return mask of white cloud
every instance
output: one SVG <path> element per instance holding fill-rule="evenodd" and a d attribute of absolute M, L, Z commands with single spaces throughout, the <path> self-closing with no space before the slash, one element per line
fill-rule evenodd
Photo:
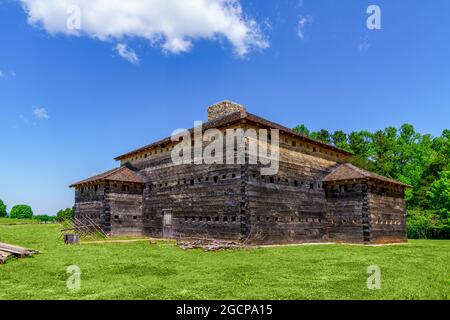
<path fill-rule="evenodd" d="M 133 64 L 137 64 L 139 63 L 139 59 L 134 50 L 127 47 L 129 46 L 125 45 L 127 44 L 119 43 L 115 48 L 119 55 L 128 61 Z"/>
<path fill-rule="evenodd" d="M 24 115 L 25 114 L 19 114 L 19 118 L 22 123 L 27 126 L 36 126 L 38 121 L 45 119 L 49 119 L 50 117 L 46 109 L 45 108 L 37 107 L 33 107 L 32 109 L 32 113 Z M 13 124 L 12 128 L 18 128 L 18 126 Z"/>
<path fill-rule="evenodd" d="M 46 109 L 45 108 L 35 107 L 33 109 L 33 114 L 35 118 L 40 119 L 48 119 L 50 118 L 48 113 Z"/>
<path fill-rule="evenodd" d="M 305 16 L 301 15 L 299 18 L 297 25 L 297 34 L 300 39 L 303 40 L 305 39 L 305 35 L 304 30 L 306 27 L 307 26 L 312 24 L 313 22 L 313 18 L 310 16 Z"/>
<path fill-rule="evenodd" d="M 126 38 L 134 37 L 148 39 L 152 45 L 160 46 L 165 52 L 178 53 L 190 51 L 195 40 L 201 39 L 216 40 L 224 37 L 231 43 L 237 55 L 244 56 L 254 49 L 264 49 L 270 45 L 262 34 L 258 23 L 244 14 L 239 0 L 92 0 L 20 0 L 28 14 L 29 24 L 41 26 L 50 34 L 85 35 L 103 41 L 113 40 L 122 42 Z M 81 30 L 66 27 L 70 15 L 67 10 L 75 5 L 80 8 L 81 16 Z"/>
<path fill-rule="evenodd" d="M 9 76 L 14 78 L 16 77 L 16 73 L 13 71 L 4 71 L 0 70 L 0 78 L 4 77 L 5 78 L 9 77 Z"/>

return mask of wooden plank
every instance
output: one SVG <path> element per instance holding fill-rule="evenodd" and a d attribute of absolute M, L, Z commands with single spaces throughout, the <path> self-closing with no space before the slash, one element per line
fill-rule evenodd
<path fill-rule="evenodd" d="M 4 243 L 0 243 L 0 250 L 6 252 L 16 255 L 18 255 L 22 257 L 25 256 L 26 250 L 25 250 L 22 248 L 5 244 Z"/>
<path fill-rule="evenodd" d="M 6 252 L 11 253 L 15 255 L 17 255 L 21 257 L 33 255 L 33 254 L 38 253 L 38 251 L 24 248 L 22 247 L 17 246 L 3 243 L 0 243 L 0 250 Z"/>
<path fill-rule="evenodd" d="M 0 264 L 4 264 L 12 255 L 13 257 L 13 254 L 8 252 L 2 251 L 0 251 Z"/>

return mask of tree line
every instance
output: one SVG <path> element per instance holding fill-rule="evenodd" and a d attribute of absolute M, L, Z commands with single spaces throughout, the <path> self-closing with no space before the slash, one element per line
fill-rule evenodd
<path fill-rule="evenodd" d="M 400 128 L 390 127 L 373 132 L 364 130 L 347 133 L 341 130 L 330 132 L 325 129 L 318 131 L 311 131 L 304 125 L 300 125 L 294 128 L 294 131 L 354 153 L 354 157 L 349 161 L 362 168 L 403 182 L 413 186 L 406 193 L 408 233 L 409 238 L 450 238 L 450 130 L 444 130 L 440 136 L 434 137 L 429 134 L 423 134 L 416 132 L 413 126 L 409 124 L 403 124 Z"/>
<path fill-rule="evenodd" d="M 32 208 L 28 205 L 20 204 L 12 207 L 9 213 L 8 213 L 6 204 L 0 199 L 0 218 L 5 218 L 25 220 L 31 220 L 31 219 L 42 222 L 48 222 L 61 221 L 72 217 L 73 211 L 71 208 L 64 209 L 59 211 L 56 216 L 44 215 L 34 215 Z"/>

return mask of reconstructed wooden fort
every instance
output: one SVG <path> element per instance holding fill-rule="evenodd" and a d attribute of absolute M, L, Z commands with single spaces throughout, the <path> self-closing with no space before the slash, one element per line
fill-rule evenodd
<path fill-rule="evenodd" d="M 249 243 L 274 244 L 312 242 L 392 243 L 406 241 L 406 216 L 404 196 L 406 185 L 398 181 L 363 170 L 348 163 L 351 153 L 307 137 L 282 126 L 247 112 L 244 107 L 226 100 L 208 108 L 208 121 L 203 126 L 203 130 L 215 128 L 225 133 L 226 129 L 279 129 L 279 170 L 277 175 L 261 176 L 260 165 L 246 163 L 242 164 L 173 164 L 171 152 L 177 143 L 169 137 L 118 157 L 121 167 L 71 185 L 75 188 L 74 217 L 80 220 L 89 218 L 99 224 L 106 233 L 117 235 L 140 235 L 175 238 L 203 238 L 245 241 Z"/>

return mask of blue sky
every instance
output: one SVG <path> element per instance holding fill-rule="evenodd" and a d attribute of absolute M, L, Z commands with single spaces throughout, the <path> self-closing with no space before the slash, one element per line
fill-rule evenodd
<path fill-rule="evenodd" d="M 246 106 L 249 111 L 290 127 L 303 123 L 312 129 L 374 130 L 407 122 L 413 124 L 418 131 L 438 135 L 450 124 L 450 34 L 449 28 L 450 2 L 446 0 L 346 1 L 320 0 L 241 1 L 242 10 L 217 22 L 205 23 L 194 14 L 183 23 L 171 19 L 186 12 L 175 7 L 166 8 L 152 26 L 165 26 L 168 18 L 176 33 L 161 31 L 160 38 L 150 39 L 135 30 L 135 34 L 96 36 L 115 23 L 114 8 L 105 9 L 103 23 L 77 35 L 56 32 L 59 11 L 31 12 L 31 2 L 40 0 L 0 0 L 0 146 L 0 196 L 9 206 L 21 203 L 30 204 L 39 214 L 54 214 L 58 209 L 73 206 L 73 191 L 67 187 L 71 183 L 115 167 L 114 157 L 168 135 L 176 128 L 192 127 L 194 120 L 205 120 L 207 106 L 224 99 L 233 100 Z M 367 8 L 372 3 L 380 6 L 382 14 L 382 30 L 368 30 L 366 26 Z M 252 39 L 229 31 L 232 23 L 252 31 Z M 195 30 L 186 38 L 182 37 L 186 29 Z M 170 34 L 174 41 L 163 40 Z M 146 23 L 154 23 L 149 16 Z M 122 56 L 117 48 L 122 45 Z"/>

